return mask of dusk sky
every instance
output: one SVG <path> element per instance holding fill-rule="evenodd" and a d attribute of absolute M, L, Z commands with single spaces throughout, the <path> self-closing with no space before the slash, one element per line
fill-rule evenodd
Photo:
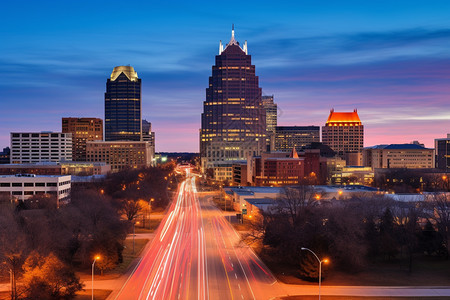
<path fill-rule="evenodd" d="M 330 110 L 351 111 L 356 108 L 365 127 L 365 146 L 386 143 L 406 143 L 417 140 L 432 148 L 435 138 L 445 138 L 450 129 L 450 1 L 389 1 L 166 1 L 38 1 L 6 1 L 2 3 L 2 15 L 0 22 L 0 149 L 9 145 L 10 131 L 61 131 L 61 117 L 104 117 L 104 96 L 106 81 L 115 66 L 128 64 L 134 67 L 142 81 L 143 118 L 151 122 L 156 133 L 156 151 L 198 152 L 200 122 L 208 79 L 219 48 L 219 40 L 227 43 L 231 36 L 231 24 L 235 24 L 236 38 L 241 44 L 246 40 L 264 94 L 273 95 L 279 107 L 278 125 L 324 125 Z"/>

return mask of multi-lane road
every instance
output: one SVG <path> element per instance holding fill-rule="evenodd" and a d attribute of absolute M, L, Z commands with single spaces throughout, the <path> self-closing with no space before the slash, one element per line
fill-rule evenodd
<path fill-rule="evenodd" d="M 189 176 L 179 186 L 177 194 L 166 216 L 159 227 L 151 246 L 146 250 L 141 261 L 118 294 L 115 299 L 263 299 L 269 299 L 273 293 L 275 279 L 268 269 L 249 247 L 242 243 L 237 233 L 214 205 L 210 204 L 206 197 L 199 200 L 195 185 L 195 176 Z"/>

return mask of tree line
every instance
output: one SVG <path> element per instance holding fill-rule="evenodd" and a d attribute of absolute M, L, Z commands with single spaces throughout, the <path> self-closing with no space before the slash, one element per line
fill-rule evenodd
<path fill-rule="evenodd" d="M 105 179 L 82 186 L 72 186 L 71 199 L 69 204 L 57 208 L 55 199 L 39 195 L 23 203 L 6 201 L 1 202 L 0 209 L 0 272 L 3 278 L 9 278 L 12 286 L 11 299 L 71 299 L 83 287 L 74 270 L 89 270 L 95 256 L 99 255 L 101 259 L 96 262 L 96 267 L 102 271 L 111 269 L 122 262 L 123 243 L 140 209 L 130 217 L 130 203 L 136 203 L 138 207 L 143 199 L 154 199 L 153 205 L 164 208 L 168 204 L 169 198 L 166 190 L 173 167 L 169 165 L 164 167 L 126 170 L 108 175 Z"/>
<path fill-rule="evenodd" d="M 450 201 L 444 194 L 431 194 L 426 201 L 419 203 L 396 202 L 375 194 L 360 194 L 350 199 L 330 201 L 317 201 L 316 195 L 308 185 L 292 188 L 285 188 L 282 196 L 271 210 L 261 212 L 251 224 L 251 228 L 245 238 L 249 241 L 257 241 L 261 243 L 261 256 L 270 262 L 283 265 L 298 266 L 298 277 L 307 280 L 318 280 L 318 261 L 309 253 L 301 250 L 302 246 L 311 249 L 321 258 L 329 258 L 334 268 L 344 271 L 353 272 L 362 271 L 370 262 L 395 260 L 401 257 L 408 259 L 408 271 L 412 271 L 414 257 L 418 254 L 448 259 L 450 251 L 449 247 L 450 233 Z"/>

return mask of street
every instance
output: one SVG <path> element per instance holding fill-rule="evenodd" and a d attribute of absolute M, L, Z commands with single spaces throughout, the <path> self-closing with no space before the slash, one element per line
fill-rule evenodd
<path fill-rule="evenodd" d="M 276 281 L 268 269 L 249 247 L 242 243 L 239 236 L 231 225 L 225 219 L 219 210 L 205 199 L 199 201 L 195 186 L 195 177 L 191 176 L 179 185 L 177 196 L 160 226 L 150 247 L 147 248 L 140 263 L 114 299 L 265 299 L 277 294 L 275 286 Z"/>

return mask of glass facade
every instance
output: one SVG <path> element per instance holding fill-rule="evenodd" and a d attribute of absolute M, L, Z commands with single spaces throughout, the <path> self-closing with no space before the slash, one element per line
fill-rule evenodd
<path fill-rule="evenodd" d="M 105 98 L 105 141 L 111 141 L 126 140 L 137 141 L 141 141 L 141 81 L 132 67 L 128 66 L 115 67 L 111 75 L 111 78 L 107 80 Z"/>
<path fill-rule="evenodd" d="M 206 90 L 206 100 L 203 104 L 202 122 L 200 136 L 200 149 L 203 169 L 212 168 L 216 165 L 226 161 L 245 160 L 250 155 L 259 155 L 265 148 L 266 125 L 265 112 L 261 98 L 262 91 L 259 85 L 258 78 L 255 74 L 255 66 L 251 64 L 251 56 L 247 54 L 246 45 L 243 50 L 234 39 L 234 31 L 232 38 L 224 50 L 220 49 L 220 54 L 216 56 L 215 64 L 212 68 L 212 74 L 209 78 L 209 86 Z"/>

